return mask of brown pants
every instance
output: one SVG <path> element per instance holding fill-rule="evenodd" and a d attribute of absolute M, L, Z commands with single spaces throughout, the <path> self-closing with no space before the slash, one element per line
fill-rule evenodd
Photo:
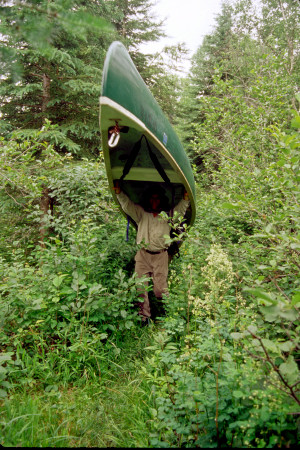
<path fill-rule="evenodd" d="M 157 254 L 152 255 L 147 252 L 143 249 L 142 249 L 137 252 L 135 259 L 135 270 L 138 276 L 138 277 L 147 276 L 152 277 L 153 283 L 153 289 L 154 293 L 157 298 L 162 298 L 163 294 L 167 295 L 168 293 L 167 276 L 168 278 L 168 253 L 167 251 Z M 148 293 L 149 292 L 145 291 L 139 295 L 144 298 L 144 302 L 140 302 L 139 309 L 139 315 L 146 317 L 151 317 L 150 303 L 149 300 Z M 148 283 L 144 286 L 147 287 Z"/>

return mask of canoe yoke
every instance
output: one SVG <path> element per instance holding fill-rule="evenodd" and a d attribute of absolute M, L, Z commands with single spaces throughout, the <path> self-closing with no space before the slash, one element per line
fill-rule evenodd
<path fill-rule="evenodd" d="M 122 175 L 119 181 L 122 183 L 124 179 L 129 172 L 134 163 L 139 152 L 141 148 L 142 140 L 144 139 L 146 143 L 150 158 L 155 168 L 170 190 L 172 198 L 171 203 L 171 213 L 173 217 L 173 211 L 175 204 L 174 205 L 175 197 L 175 191 L 174 187 L 158 159 L 151 149 L 150 145 L 146 136 L 143 133 L 139 140 L 135 143 L 125 164 Z M 112 134 L 114 135 L 117 131 L 113 129 Z M 117 132 L 119 137 L 120 135 L 120 128 Z"/>
<path fill-rule="evenodd" d="M 165 172 L 158 159 L 151 149 L 150 145 L 146 136 L 143 133 L 140 138 L 134 145 L 125 164 L 122 175 L 119 181 L 121 185 L 124 179 L 129 172 L 134 163 L 139 152 L 141 148 L 142 140 L 144 139 L 146 143 L 151 160 L 155 168 L 171 191 L 172 198 L 171 203 L 171 208 L 168 213 L 171 223 L 173 218 L 174 213 L 175 201 L 175 188 L 174 186 Z M 172 257 L 180 255 L 179 248 L 182 243 L 182 237 L 176 241 L 173 241 L 169 248 L 168 252 Z M 171 229 L 170 236 L 174 238 L 176 236 L 182 235 L 184 231 L 184 227 L 185 219 L 176 227 L 176 229 Z M 131 218 L 127 213 L 126 240 L 127 243 L 129 239 L 129 227 Z M 120 134 L 120 130 L 113 130 L 112 133 L 116 133 Z M 135 227 L 136 225 L 134 221 Z"/>
<path fill-rule="evenodd" d="M 109 156 L 111 174 L 113 183 L 119 181 L 122 191 L 126 193 L 133 202 L 138 204 L 143 205 L 145 192 L 150 192 L 158 185 L 164 188 L 168 202 L 166 211 L 170 212 L 172 218 L 175 205 L 181 200 L 186 189 L 183 182 L 165 157 L 161 153 L 143 131 L 129 125 L 121 125 L 123 120 L 116 117 L 110 120 L 115 124 L 109 123 L 106 129 L 107 137 L 107 153 Z M 191 212 L 188 208 L 185 219 L 190 223 Z M 130 221 L 137 229 L 137 225 L 131 217 Z"/>

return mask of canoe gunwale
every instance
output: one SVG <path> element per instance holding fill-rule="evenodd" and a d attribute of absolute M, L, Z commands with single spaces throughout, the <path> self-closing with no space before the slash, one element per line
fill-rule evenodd
<path fill-rule="evenodd" d="M 191 226 L 195 219 L 195 212 L 196 210 L 193 192 L 187 179 L 174 157 L 164 145 L 149 129 L 142 121 L 131 112 L 118 103 L 106 96 L 100 96 L 100 124 L 103 142 L 102 142 L 104 157 L 109 183 L 114 199 L 117 200 L 115 192 L 113 189 L 113 184 L 112 169 L 110 164 L 110 160 L 108 143 L 104 141 L 104 134 L 105 128 L 101 127 L 101 107 L 108 107 L 115 111 L 118 117 L 119 114 L 130 120 L 136 125 L 138 130 L 144 134 L 168 161 L 171 165 L 176 173 L 181 177 L 185 188 L 189 195 L 191 205 L 192 213 L 190 224 Z"/>

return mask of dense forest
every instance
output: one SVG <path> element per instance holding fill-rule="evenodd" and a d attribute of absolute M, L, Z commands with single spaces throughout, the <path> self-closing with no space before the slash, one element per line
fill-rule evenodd
<path fill-rule="evenodd" d="M 144 0 L 0 0 L 1 109 L 0 120 L 0 438 L 1 446 L 46 447 L 112 447 L 189 448 L 196 447 L 289 448 L 299 442 L 299 319 L 300 295 L 299 278 L 300 256 L 299 228 L 300 28 L 298 0 L 246 0 L 224 1 L 213 28 L 192 57 L 190 72 L 186 75 L 179 70 L 187 53 L 184 42 L 154 55 L 142 51 L 143 44 L 158 40 L 165 34 L 163 24 L 155 15 L 155 1 Z M 195 224 L 186 230 L 179 257 L 171 260 L 169 278 L 169 296 L 163 299 L 166 316 L 157 315 L 149 326 L 141 328 L 135 307 L 140 282 L 134 272 L 136 230 L 132 227 L 126 242 L 126 222 L 109 191 L 103 159 L 99 126 L 99 101 L 103 63 L 109 45 L 117 39 L 125 45 L 141 75 L 179 135 L 192 164 L 197 190 L 197 214 Z M 150 293 L 155 311 L 155 297 Z"/>

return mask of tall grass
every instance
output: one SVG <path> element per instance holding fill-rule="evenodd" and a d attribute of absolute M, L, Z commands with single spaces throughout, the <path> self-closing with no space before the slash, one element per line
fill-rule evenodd
<path fill-rule="evenodd" d="M 8 398 L 1 402 L 0 444 L 4 446 L 45 447 L 148 447 L 149 429 L 147 425 L 149 418 L 149 407 L 152 403 L 151 388 L 146 382 L 140 370 L 143 357 L 143 349 L 151 338 L 151 330 L 138 330 L 127 336 L 119 337 L 116 342 L 108 341 L 106 345 L 107 351 L 104 359 L 102 349 L 99 360 L 99 365 L 102 370 L 98 379 L 89 376 L 88 372 L 74 383 L 68 383 L 68 369 L 64 374 L 64 382 L 59 385 L 52 385 L 40 383 L 29 389 L 19 389 Z"/>

